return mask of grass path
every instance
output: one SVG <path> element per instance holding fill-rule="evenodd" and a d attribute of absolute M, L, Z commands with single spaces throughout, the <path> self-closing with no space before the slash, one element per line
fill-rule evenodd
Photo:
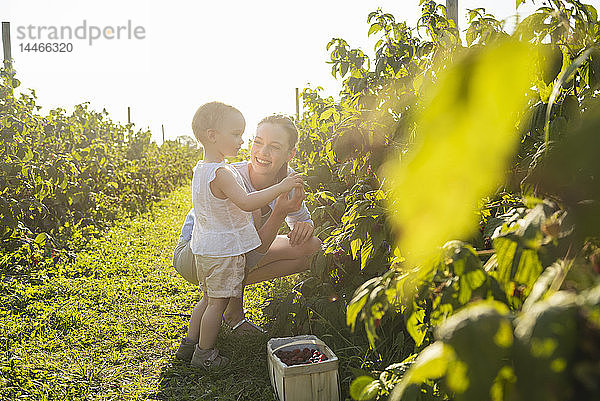
<path fill-rule="evenodd" d="M 181 278 L 171 266 L 172 250 L 177 240 L 181 224 L 190 207 L 190 188 L 186 186 L 173 192 L 168 198 L 156 205 L 152 213 L 123 221 L 100 239 L 92 241 L 85 252 L 80 253 L 74 263 L 55 268 L 61 272 L 34 282 L 3 284 L 2 299 L 2 371 L 0 375 L 0 399 L 24 398 L 37 400 L 54 399 L 140 400 L 274 400 L 266 370 L 265 346 L 268 336 L 251 336 L 237 337 L 222 329 L 217 346 L 234 361 L 230 367 L 217 374 L 190 367 L 174 359 L 174 353 L 187 326 L 187 318 L 170 314 L 187 314 L 200 296 L 199 290 Z M 288 280 L 277 280 L 250 287 L 246 293 L 245 305 L 254 319 L 262 320 L 261 307 L 268 296 L 277 296 L 289 289 Z"/>

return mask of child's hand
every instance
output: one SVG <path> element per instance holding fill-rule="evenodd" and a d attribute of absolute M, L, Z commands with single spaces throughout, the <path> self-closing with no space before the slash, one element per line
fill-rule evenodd
<path fill-rule="evenodd" d="M 304 182 L 302 178 L 300 173 L 295 173 L 291 174 L 285 178 L 278 184 L 281 188 L 282 193 L 291 191 L 294 187 L 303 188 Z"/>

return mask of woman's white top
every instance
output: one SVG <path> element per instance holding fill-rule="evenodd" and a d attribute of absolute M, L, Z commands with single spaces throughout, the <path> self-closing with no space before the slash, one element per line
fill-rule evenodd
<path fill-rule="evenodd" d="M 226 168 L 232 173 L 241 187 L 245 188 L 244 182 L 237 169 L 224 162 L 207 163 L 199 162 L 194 169 L 192 184 L 192 199 L 195 221 L 192 232 L 191 247 L 192 253 L 205 256 L 216 257 L 223 257 L 241 255 L 261 245 L 261 241 L 252 221 L 251 212 L 245 212 L 238 207 L 229 199 L 220 199 L 215 197 L 210 189 L 210 183 L 215 179 L 217 169 Z"/>

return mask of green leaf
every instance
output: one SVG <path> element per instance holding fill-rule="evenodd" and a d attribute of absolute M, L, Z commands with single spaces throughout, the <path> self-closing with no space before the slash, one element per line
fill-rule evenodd
<path fill-rule="evenodd" d="M 442 259 L 445 266 L 442 268 L 448 269 L 455 274 L 459 278 L 458 285 L 458 300 L 460 304 L 466 304 L 471 298 L 472 292 L 485 283 L 487 277 L 483 270 L 481 261 L 473 247 L 461 241 L 454 240 L 444 244 Z"/>
<path fill-rule="evenodd" d="M 362 241 L 360 238 L 355 238 L 350 242 L 351 250 L 352 255 L 353 259 L 356 259 L 358 254 L 358 251 L 361 249 Z"/>
<path fill-rule="evenodd" d="M 322 277 L 322 276 L 325 271 L 327 267 L 327 259 L 323 252 L 318 252 L 315 258 L 315 262 L 311 265 L 311 269 L 317 277 Z"/>
<path fill-rule="evenodd" d="M 340 69 L 341 77 L 343 77 L 347 74 L 349 67 L 349 62 L 345 61 L 342 61 L 340 64 Z"/>
<path fill-rule="evenodd" d="M 525 312 L 530 309 L 534 304 L 542 298 L 550 287 L 553 281 L 560 271 L 564 270 L 566 266 L 565 261 L 560 259 L 553 264 L 547 268 L 545 270 L 538 278 L 533 286 L 531 291 L 524 304 L 522 310 Z"/>
<path fill-rule="evenodd" d="M 476 26 L 475 24 L 471 24 L 467 30 L 466 35 L 467 45 L 470 46 L 476 40 L 478 35 L 478 31 Z"/>
<path fill-rule="evenodd" d="M 585 62 L 591 54 L 592 49 L 588 49 L 579 56 L 562 72 L 554 86 L 552 93 L 548 102 L 548 105 L 546 113 L 545 134 L 546 153 L 549 146 L 550 128 L 550 120 L 552 107 L 556 99 L 560 93 L 563 86 L 571 77 Z"/>
<path fill-rule="evenodd" d="M 334 202 L 336 201 L 336 199 L 332 192 L 328 191 L 320 191 L 322 192 L 317 192 L 315 195 L 315 197 L 320 199 L 321 200 L 329 201 Z"/>
<path fill-rule="evenodd" d="M 373 253 L 373 241 L 371 236 L 369 232 L 368 233 L 367 231 L 365 240 L 363 243 L 361 247 L 361 251 L 360 255 L 361 257 L 361 264 L 360 268 L 362 271 L 365 267 L 369 259 L 372 257 Z"/>
<path fill-rule="evenodd" d="M 420 383 L 430 379 L 436 379 L 446 374 L 450 362 L 454 360 L 454 353 L 451 347 L 439 341 L 437 341 L 424 349 L 419 355 L 412 366 L 402 379 L 396 386 L 392 392 L 389 399 L 391 401 L 400 401 L 411 383 Z"/>
<path fill-rule="evenodd" d="M 380 387 L 379 382 L 371 377 L 367 376 L 360 376 L 352 381 L 350 388 L 350 394 L 353 399 L 359 401 L 364 401 L 373 399 L 377 394 Z"/>
<path fill-rule="evenodd" d="M 425 310 L 415 305 L 413 313 L 411 314 L 406 323 L 407 330 L 415 342 L 415 345 L 418 347 L 422 344 L 426 336 L 427 330 L 423 322 L 425 315 Z"/>
<path fill-rule="evenodd" d="M 331 164 L 334 164 L 336 160 L 335 154 L 333 150 L 333 144 L 331 140 L 329 142 L 328 140 L 325 146 L 325 152 L 327 157 L 327 161 Z"/>
<path fill-rule="evenodd" d="M 372 24 L 370 28 L 369 27 L 368 36 L 369 36 L 375 33 L 376 33 L 382 29 L 381 25 L 378 23 L 374 23 L 376 24 Z"/>
<path fill-rule="evenodd" d="M 584 12 L 586 12 L 587 15 L 588 13 L 588 20 L 591 21 L 597 21 L 598 19 L 598 15 L 597 11 L 594 6 L 587 4 L 582 4 Z"/>
<path fill-rule="evenodd" d="M 389 163 L 385 171 L 390 183 L 392 220 L 401 232 L 411 234 L 400 237 L 400 247 L 412 263 L 423 265 L 448 239 L 467 237 L 476 230 L 478 218 L 473 212 L 481 198 L 493 192 L 502 178 L 520 137 L 514 133 L 518 114 L 526 104 L 526 93 L 531 81 L 531 47 L 522 43 L 506 42 L 470 52 L 457 63 L 441 74 L 435 85 L 427 90 L 416 121 L 416 138 L 420 141 L 405 158 Z M 481 140 L 481 132 L 486 132 L 485 141 Z"/>
<path fill-rule="evenodd" d="M 449 361 L 453 359 L 453 350 L 445 344 L 441 342 L 436 342 L 429 346 L 422 351 L 409 371 L 409 380 L 414 383 L 419 383 L 429 379 L 434 379 L 443 376 L 446 372 Z"/>
<path fill-rule="evenodd" d="M 347 325 L 351 326 L 353 332 L 355 325 L 358 315 L 366 303 L 370 293 L 369 289 L 367 287 L 354 296 L 347 308 L 346 319 Z"/>
<path fill-rule="evenodd" d="M 545 27 L 544 22 L 549 16 L 546 12 L 537 12 L 522 20 L 519 24 L 515 29 L 514 36 L 521 39 L 521 40 L 528 41 L 535 37 L 535 33 L 541 31 Z"/>
<path fill-rule="evenodd" d="M 484 284 L 486 280 L 486 276 L 483 270 L 474 270 L 460 276 L 459 281 L 459 289 L 458 300 L 461 304 L 465 304 L 472 299 L 471 298 L 472 292 Z"/>
<path fill-rule="evenodd" d="M 570 218 L 577 228 L 575 235 L 580 241 L 588 236 L 592 237 L 600 235 L 600 186 L 597 181 L 600 176 L 600 165 L 597 151 L 600 147 L 600 135 L 598 135 L 598 126 L 600 126 L 600 107 L 596 102 L 590 104 L 589 108 L 583 113 L 578 123 L 573 125 L 568 134 L 558 142 L 553 144 L 544 163 L 543 167 L 533 172 L 530 180 L 541 192 L 553 194 L 559 197 L 569 211 Z"/>
<path fill-rule="evenodd" d="M 46 233 L 41 233 L 37 235 L 35 239 L 35 243 L 41 245 L 39 246 L 44 246 L 46 242 L 48 237 Z"/>
<path fill-rule="evenodd" d="M 518 378 L 527 377 L 527 380 L 517 380 L 516 386 L 522 398 L 528 400 L 561 400 L 568 399 L 572 391 L 569 374 L 575 368 L 571 364 L 581 340 L 578 335 L 578 309 L 575 295 L 560 291 L 546 299 L 536 303 L 516 320 L 515 337 L 514 363 L 515 373 Z M 530 383 L 537 383 L 533 387 Z"/>
<path fill-rule="evenodd" d="M 482 301 L 469 305 L 450 317 L 437 328 L 436 337 L 451 347 L 455 353 L 455 358 L 448 365 L 448 372 L 446 378 L 446 384 L 451 392 L 456 393 L 455 400 L 478 400 L 489 399 L 490 390 L 499 372 L 507 363 L 511 354 L 513 342 L 513 330 L 511 322 L 508 316 L 508 309 L 504 304 L 493 301 Z M 480 361 L 486 361 L 483 365 Z"/>
<path fill-rule="evenodd" d="M 508 298 L 512 297 L 512 289 L 517 285 L 523 284 L 527 287 L 523 293 L 526 297 L 530 292 L 533 285 L 543 270 L 541 263 L 535 250 L 522 248 L 516 240 L 506 237 L 501 237 L 494 240 L 494 247 L 496 251 L 496 258 L 498 265 L 496 271 L 490 273 L 502 286 Z"/>
<path fill-rule="evenodd" d="M 330 107 L 321 114 L 319 119 L 321 120 L 325 120 L 331 117 L 333 114 L 336 108 Z"/>
<path fill-rule="evenodd" d="M 26 150 L 26 152 L 22 159 L 22 161 L 29 161 L 33 159 L 34 155 L 34 154 L 31 149 L 32 148 L 27 147 Z"/>

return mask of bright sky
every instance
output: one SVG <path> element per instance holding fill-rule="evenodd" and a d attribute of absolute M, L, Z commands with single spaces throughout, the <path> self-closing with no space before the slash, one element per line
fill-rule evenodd
<path fill-rule="evenodd" d="M 11 22 L 12 55 L 17 76 L 22 82 L 21 90 L 34 89 L 45 114 L 50 108 L 61 107 L 71 113 L 74 105 L 88 101 L 95 110 L 106 108 L 113 120 L 126 123 L 128 105 L 136 128 L 150 128 L 154 139 L 161 143 L 161 123 L 165 126 L 166 140 L 191 133 L 191 121 L 196 108 L 207 101 L 220 100 L 238 107 L 247 119 L 245 138 L 253 135 L 257 122 L 264 116 L 275 113 L 295 114 L 295 87 L 324 86 L 326 95 L 335 95 L 339 85 L 331 75 L 325 46 L 332 37 L 340 37 L 372 56 L 374 40 L 367 39 L 367 14 L 379 7 L 414 27 L 420 13 L 419 0 L 310 0 L 298 1 L 270 0 L 172 1 L 112 0 L 95 1 L 69 0 L 7 0 L 3 0 L 3 21 Z M 50 43 L 72 42 L 73 51 L 64 53 L 23 52 L 20 47 L 37 42 L 28 38 L 27 26 L 68 26 L 74 30 L 86 20 L 87 39 L 43 40 Z M 459 0 L 459 26 L 464 30 L 467 8 L 483 7 L 498 18 L 515 19 L 515 0 Z M 128 21 L 143 39 L 127 39 L 128 30 L 121 30 L 122 39 L 98 39 L 88 45 L 91 25 L 100 29 L 112 27 L 107 33 L 114 36 L 118 26 L 128 26 Z M 536 8 L 530 0 L 518 10 L 523 16 Z M 590 3 L 600 10 L 600 0 L 586 0 Z M 19 26 L 24 28 L 26 38 L 19 38 Z"/>

